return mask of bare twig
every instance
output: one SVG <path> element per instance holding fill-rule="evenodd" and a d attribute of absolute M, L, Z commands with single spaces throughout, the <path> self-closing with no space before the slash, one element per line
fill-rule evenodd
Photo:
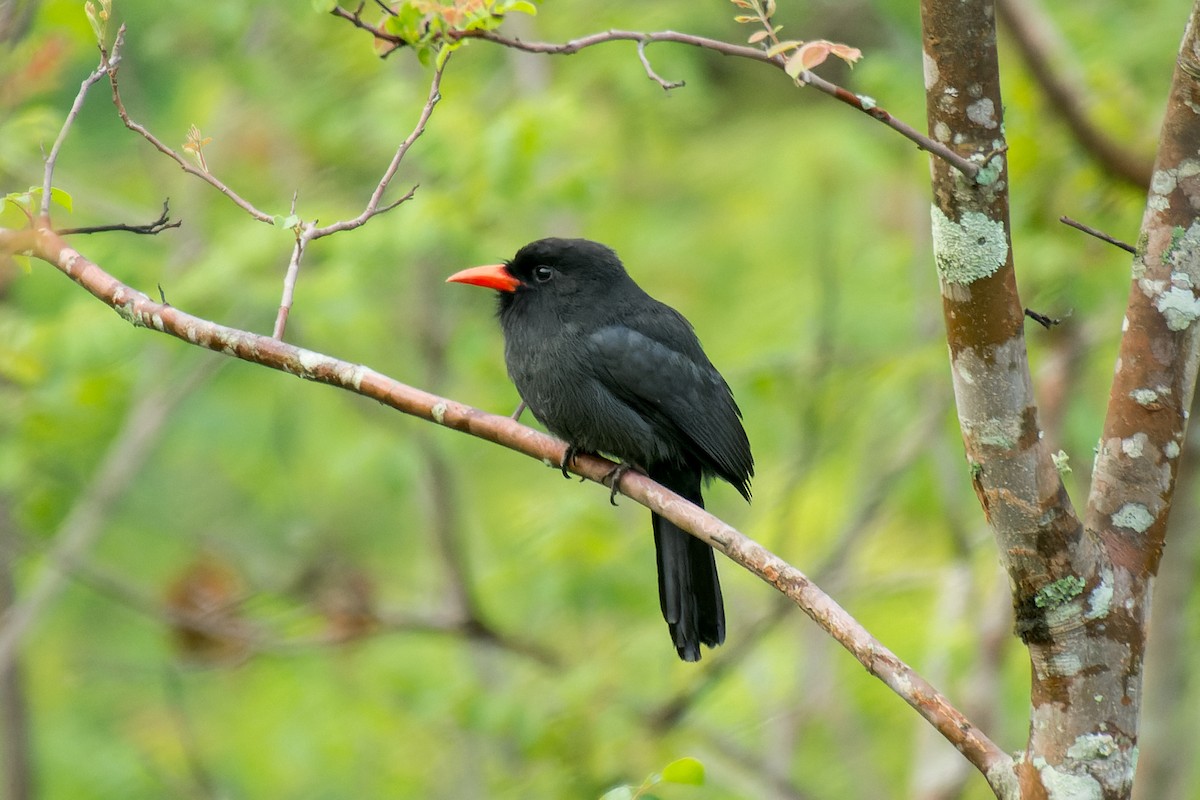
<path fill-rule="evenodd" d="M 368 31 L 376 39 L 390 43 L 397 47 L 402 47 L 408 43 L 402 38 L 386 32 L 379 27 L 364 21 L 360 15 L 364 4 L 360 3 L 356 10 L 351 12 L 337 5 L 330 13 L 334 16 L 344 19 L 356 27 Z M 387 8 L 388 12 L 394 14 L 391 10 Z"/>
<path fill-rule="evenodd" d="M 142 136 L 157 149 L 177 163 L 183 171 L 201 179 L 215 188 L 258 221 L 274 225 L 274 217 L 258 209 L 240 196 L 208 171 L 200 169 L 188 163 L 182 156 L 166 145 L 143 126 L 131 119 L 120 96 L 117 77 L 117 63 L 110 63 L 107 73 L 111 84 L 113 102 L 122 121 L 128 129 Z M 113 48 L 114 52 L 123 44 L 126 26 L 121 25 Z"/>
<path fill-rule="evenodd" d="M 398 168 L 408 151 L 423 133 L 435 107 L 441 99 L 440 88 L 443 72 L 447 59 L 441 68 L 435 70 L 425 104 L 413 129 L 397 149 L 362 213 L 352 219 L 340 221 L 327 226 L 313 229 L 307 238 L 315 239 L 359 227 L 372 217 L 390 210 L 412 198 L 416 190 L 416 185 L 399 199 L 381 208 L 379 204 Z"/>
<path fill-rule="evenodd" d="M 528 42 L 504 36 L 493 31 L 476 31 L 455 32 L 455 37 L 477 39 L 531 53 L 569 55 L 591 46 L 614 41 L 635 41 L 642 47 L 653 42 L 672 42 L 714 51 L 725 55 L 758 61 L 783 70 L 786 62 L 783 56 L 769 56 L 764 50 L 694 35 L 671 31 L 647 32 L 612 30 L 593 34 L 561 43 Z M 951 148 L 927 136 L 883 109 L 872 98 L 856 94 L 809 71 L 800 73 L 800 81 L 868 115 L 891 128 L 923 149 L 946 161 L 970 179 L 977 180 L 981 170 L 981 164 L 963 156 Z"/>
<path fill-rule="evenodd" d="M 59 153 L 68 133 L 80 111 L 85 98 L 90 87 L 115 70 L 120 60 L 120 49 L 123 37 L 119 36 L 112 46 L 111 54 L 102 48 L 99 66 L 84 79 L 54 143 L 45 160 L 40 216 L 45 217 L 49 215 L 52 189 L 52 177 Z"/>
<path fill-rule="evenodd" d="M 159 218 L 150 223 L 141 225 L 131 225 L 122 223 L 57 229 L 58 235 L 77 235 L 119 231 L 145 235 L 156 235 L 167 229 L 180 227 L 182 223 L 180 219 L 169 223 L 169 198 L 164 201 L 162 213 Z"/>
<path fill-rule="evenodd" d="M 311 230 L 311 225 L 305 225 L 297 235 L 284 281 L 283 291 L 272 334 L 273 339 L 282 340 L 293 303 L 296 283 L 300 266 L 309 238 L 305 233 Z"/>
<path fill-rule="evenodd" d="M 507 416 L 494 415 L 395 381 L 369 368 L 244 331 L 223 326 L 158 302 L 122 283 L 76 251 L 47 226 L 31 232 L 0 231 L 0 250 L 14 245 L 5 239 L 19 239 L 18 244 L 31 244 L 32 255 L 50 263 L 135 326 L 151 328 L 192 344 L 317 382 L 337 386 L 375 400 L 403 412 L 513 449 L 554 466 L 563 463 L 567 445 L 559 440 L 519 424 Z M 642 475 L 628 471 L 617 490 L 703 540 L 787 596 L 868 669 L 908 703 L 984 773 L 999 767 L 1011 767 L 1012 759 L 963 716 L 944 696 L 875 638 L 867 630 L 801 572 L 727 524 Z M 607 486 L 615 464 L 602 458 L 580 455 L 572 463 L 574 473 Z"/>
<path fill-rule="evenodd" d="M 1101 231 L 1064 215 L 1060 217 L 1059 221 L 1065 224 L 1115 246 L 1129 253 L 1136 255 L 1136 248 Z"/>
<path fill-rule="evenodd" d="M 672 42 L 711 50 L 725 55 L 759 61 L 783 70 L 786 62 L 783 56 L 769 56 L 764 50 L 700 36 L 671 31 L 643 32 L 612 30 L 592 34 L 561 43 L 528 42 L 504 36 L 493 31 L 472 30 L 451 32 L 448 36 L 454 39 L 477 39 L 530 53 L 569 55 L 591 46 L 614 41 L 637 41 L 639 56 L 650 77 L 666 89 L 676 87 L 661 79 L 650 67 L 644 52 L 645 45 L 656 42 Z M 806 70 L 799 75 L 800 81 L 868 115 L 891 128 L 923 149 L 945 160 L 970 179 L 977 180 L 981 170 L 981 165 L 896 118 L 878 105 L 874 99 L 853 93 Z M 370 33 L 377 39 L 399 46 L 405 44 L 404 40 L 361 20 L 361 8 L 354 13 L 336 6 L 331 13 Z"/>
<path fill-rule="evenodd" d="M 1063 76 L 1052 64 L 1053 56 L 1067 50 L 1048 16 L 1034 0 L 1002 0 L 995 5 L 998 15 L 1010 33 L 1032 76 L 1047 97 L 1049 108 L 1062 119 L 1067 128 L 1084 149 L 1102 168 L 1129 184 L 1144 189 L 1148 186 L 1153 165 L 1150 157 L 1132 152 L 1113 140 L 1098 126 L 1090 120 L 1080 90 L 1084 83 L 1081 76 Z"/>
<path fill-rule="evenodd" d="M 363 211 L 354 218 L 333 223 L 323 227 L 317 227 L 315 223 L 302 223 L 297 233 L 296 240 L 285 276 L 282 296 L 272 335 L 274 339 L 282 340 L 293 303 L 301 261 L 310 241 L 340 232 L 354 229 L 364 224 L 373 217 L 390 211 L 413 198 L 418 187 L 414 185 L 409 191 L 395 201 L 381 206 L 382 198 L 408 151 L 423 133 L 436 105 L 441 99 L 440 88 L 445 62 L 441 68 L 435 70 L 425 104 L 412 131 L 400 144 L 371 195 Z"/>
<path fill-rule="evenodd" d="M 648 77 L 658 83 L 664 90 L 668 91 L 676 88 L 680 88 L 686 85 L 684 80 L 672 82 L 667 81 L 657 74 L 651 65 L 645 51 L 647 42 L 643 40 L 638 42 L 638 56 L 646 72 Z"/>
<path fill-rule="evenodd" d="M 1062 320 L 1059 318 L 1054 318 L 1038 312 L 1026 307 L 1024 309 L 1024 315 L 1038 323 L 1044 328 L 1048 330 L 1055 326 L 1061 324 Z"/>

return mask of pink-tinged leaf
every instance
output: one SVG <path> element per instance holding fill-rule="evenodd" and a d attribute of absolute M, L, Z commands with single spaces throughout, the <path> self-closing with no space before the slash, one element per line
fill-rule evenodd
<path fill-rule="evenodd" d="M 825 61 L 830 53 L 829 43 L 822 41 L 813 41 L 803 45 L 789 58 L 785 67 L 785 72 L 794 79 L 798 79 L 800 74 L 817 66 Z"/>
<path fill-rule="evenodd" d="M 748 44 L 756 44 L 766 39 L 770 32 L 766 30 L 761 30 L 752 34 L 748 39 Z"/>
<path fill-rule="evenodd" d="M 766 17 L 769 17 L 774 15 L 776 11 L 776 0 L 766 0 L 764 8 Z"/>
<path fill-rule="evenodd" d="M 843 44 L 835 43 L 831 45 L 830 51 L 836 56 L 852 66 L 863 57 L 860 49 Z"/>
<path fill-rule="evenodd" d="M 767 50 L 766 55 L 771 58 L 775 57 L 798 47 L 805 43 L 797 40 L 786 40 L 778 43 Z"/>
<path fill-rule="evenodd" d="M 739 7 L 749 9 L 753 8 L 752 4 L 746 0 L 730 0 L 734 5 Z"/>

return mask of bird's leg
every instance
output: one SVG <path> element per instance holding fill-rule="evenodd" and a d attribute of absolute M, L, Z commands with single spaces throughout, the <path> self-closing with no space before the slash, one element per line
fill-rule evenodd
<path fill-rule="evenodd" d="M 609 482 L 610 494 L 610 503 L 614 506 L 616 506 L 615 498 L 618 492 L 621 478 L 627 473 L 632 471 L 645 474 L 645 470 L 633 464 L 625 463 L 621 463 L 616 466 L 605 475 L 605 481 Z"/>
<path fill-rule="evenodd" d="M 522 399 L 518 405 L 516 409 L 510 417 L 515 421 L 519 421 L 524 411 L 526 410 L 527 406 L 526 402 Z"/>

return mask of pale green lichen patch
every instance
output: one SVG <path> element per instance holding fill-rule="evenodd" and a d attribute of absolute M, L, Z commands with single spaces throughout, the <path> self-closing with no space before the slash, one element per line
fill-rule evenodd
<path fill-rule="evenodd" d="M 1174 441 L 1170 441 L 1163 448 L 1164 455 L 1169 459 L 1173 459 L 1179 456 L 1181 451 L 1178 443 Z"/>
<path fill-rule="evenodd" d="M 1022 428 L 1022 419 L 1013 417 L 1007 418 L 989 418 L 977 423 L 964 423 L 978 444 L 1008 450 L 1015 448 L 1019 442 Z"/>
<path fill-rule="evenodd" d="M 1086 775 L 1078 775 L 1058 770 L 1047 764 L 1038 764 L 1039 759 L 1035 759 L 1035 766 L 1038 766 L 1043 784 L 1050 800 L 1100 800 L 1103 796 L 1103 789 L 1100 783 L 1093 777 Z"/>
<path fill-rule="evenodd" d="M 1066 603 L 1081 594 L 1086 585 L 1085 581 L 1077 576 L 1067 576 L 1046 585 L 1039 589 L 1034 599 L 1035 605 L 1039 608 L 1056 608 Z"/>
<path fill-rule="evenodd" d="M 1154 521 L 1154 517 L 1144 505 L 1137 503 L 1126 503 L 1110 517 L 1114 526 L 1133 530 L 1139 533 L 1144 533 Z"/>
<path fill-rule="evenodd" d="M 447 410 L 447 404 L 440 402 L 434 405 L 431 410 L 431 415 L 434 421 L 440 424 L 444 424 L 445 415 Z"/>
<path fill-rule="evenodd" d="M 934 205 L 931 209 L 932 228 L 935 257 L 939 273 L 944 281 L 951 284 L 968 284 L 993 274 L 1007 262 L 1008 246 L 1003 224 L 977 212 L 966 211 L 959 222 L 950 219 Z"/>
<path fill-rule="evenodd" d="M 1123 439 L 1121 443 L 1122 452 L 1127 456 L 1133 458 L 1141 457 L 1144 451 L 1145 446 L 1148 442 L 1148 436 L 1143 432 L 1139 432 L 1133 436 Z"/>
<path fill-rule="evenodd" d="M 990 130 L 998 127 L 998 123 L 995 117 L 995 106 L 991 98 L 984 97 L 967 106 L 966 113 L 969 120 L 975 124 Z"/>
<path fill-rule="evenodd" d="M 1163 169 L 1155 172 L 1152 176 L 1150 187 L 1151 192 L 1161 195 L 1169 194 L 1177 187 L 1177 179 L 1174 169 Z"/>
<path fill-rule="evenodd" d="M 975 184 L 982 186 L 989 186 L 997 182 L 1004 168 L 1004 163 L 1003 156 L 997 155 L 982 164 L 980 169 L 975 178 Z"/>
<path fill-rule="evenodd" d="M 1072 469 L 1069 465 L 1069 455 L 1064 451 L 1060 449 L 1058 452 L 1051 455 L 1052 460 L 1056 469 L 1060 476 L 1064 476 L 1071 473 Z"/>
<path fill-rule="evenodd" d="M 1197 274 L 1197 259 L 1200 252 L 1200 223 L 1194 223 L 1186 229 L 1176 225 L 1172 230 L 1171 241 L 1162 256 L 1162 263 L 1173 268 L 1172 283 L 1183 288 L 1192 288 L 1193 280 L 1187 276 Z"/>
<path fill-rule="evenodd" d="M 859 102 L 863 110 L 867 111 L 872 110 L 877 106 L 877 101 L 872 97 L 864 95 L 858 95 Z"/>
<path fill-rule="evenodd" d="M 1085 761 L 1092 761 L 1107 758 L 1117 752 L 1117 745 L 1115 739 L 1108 733 L 1088 733 L 1078 736 L 1073 744 L 1067 750 L 1068 757 Z"/>
<path fill-rule="evenodd" d="M 1149 406 L 1156 403 L 1159 398 L 1158 392 L 1153 389 L 1147 388 L 1139 388 L 1131 391 L 1129 395 L 1134 401 L 1143 406 Z"/>
<path fill-rule="evenodd" d="M 1106 567 L 1101 570 L 1100 580 L 1089 595 L 1087 617 L 1091 619 L 1097 619 L 1108 615 L 1114 593 L 1113 583 L 1114 579 L 1112 567 Z"/>
<path fill-rule="evenodd" d="M 1162 293 L 1155 302 L 1155 306 L 1163 316 L 1169 329 L 1173 331 L 1179 331 L 1187 329 L 1200 315 L 1200 301 L 1195 296 L 1191 289 L 1172 285 L 1171 289 Z"/>

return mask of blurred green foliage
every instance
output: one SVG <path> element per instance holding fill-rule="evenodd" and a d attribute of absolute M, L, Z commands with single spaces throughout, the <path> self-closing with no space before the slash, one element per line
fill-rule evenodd
<path fill-rule="evenodd" d="M 647 512 L 512 453 L 369 405 L 359 398 L 236 362 L 196 379 L 221 357 L 132 328 L 45 264 L 0 274 L 0 496 L 23 547 L 14 569 L 22 590 L 48 569 L 43 556 L 148 392 L 195 380 L 108 509 L 84 568 L 37 622 L 22 651 L 40 798 L 273 797 L 594 798 L 689 755 L 705 763 L 705 787 L 655 787 L 663 798 L 887 797 L 919 781 L 919 762 L 956 754 L 795 609 L 781 615 L 768 587 L 724 563 L 730 640 L 698 666 L 677 662 L 658 613 Z M 1004 629 L 1005 586 L 960 453 L 929 243 L 927 157 L 881 125 L 762 66 L 666 43 L 646 49 L 657 73 L 688 85 L 667 94 L 645 75 L 632 42 L 606 44 L 569 57 L 529 56 L 475 41 L 453 53 L 431 124 L 402 166 L 389 196 L 421 184 L 413 201 L 355 231 L 317 242 L 304 260 L 287 339 L 490 411 L 515 407 L 488 296 L 441 285 L 452 270 L 505 257 L 544 235 L 582 235 L 613 245 L 646 290 L 684 311 L 738 395 L 759 466 L 752 508 L 723 486 L 712 491 L 710 508 L 819 580 L 884 642 L 977 715 L 1004 746 L 1016 749 L 1026 733 L 1026 658 Z M 431 73 L 404 50 L 380 61 L 367 34 L 306 4 L 117 2 L 114 17 L 129 26 L 119 80 L 130 115 L 178 150 L 195 124 L 210 169 L 265 212 L 327 222 L 357 214 L 424 103 Z M 1038 377 L 1060 392 L 1046 434 L 1073 457 L 1072 494 L 1082 500 L 1120 328 L 1129 257 L 1057 223 L 1062 213 L 1133 240 L 1143 197 L 1097 170 L 1055 121 L 1013 53 L 1003 50 L 1015 249 L 1024 303 L 1066 324 L 1027 332 Z M 54 183 L 75 199 L 57 225 L 150 222 L 166 197 L 183 226 L 152 238 L 113 234 L 76 238 L 76 247 L 124 281 L 197 315 L 263 332 L 271 330 L 293 234 L 255 222 L 120 125 L 103 82 L 92 91 L 61 155 Z M 1186 10 L 1175 3 L 1099 3 L 1053 12 L 1087 77 L 1097 120 L 1133 149 L 1151 152 Z M 0 175 L 5 193 L 41 184 L 41 159 L 97 53 L 81 3 L 45 0 L 0 55 Z M 786 37 L 843 41 L 866 53 L 855 70 L 830 62 L 819 70 L 921 129 L 924 112 L 919 23 L 911 2 L 779 2 Z M 611 28 L 684 31 L 742 42 L 749 31 L 726 3 L 555 0 L 504 22 L 506 34 L 556 41 Z M 455 634 L 386 631 L 345 644 L 319 643 L 396 617 L 445 618 L 460 602 L 441 547 L 449 531 L 462 545 L 470 595 L 500 643 Z M 216 621 L 254 626 L 260 646 L 182 640 L 145 602 L 213 610 Z M 674 724 L 660 724 L 669 699 L 694 692 Z M 995 667 L 996 689 L 977 697 L 981 671 Z M 999 617 L 1000 640 L 984 651 L 985 625 Z M 974 775 L 964 797 L 991 796 Z"/>

